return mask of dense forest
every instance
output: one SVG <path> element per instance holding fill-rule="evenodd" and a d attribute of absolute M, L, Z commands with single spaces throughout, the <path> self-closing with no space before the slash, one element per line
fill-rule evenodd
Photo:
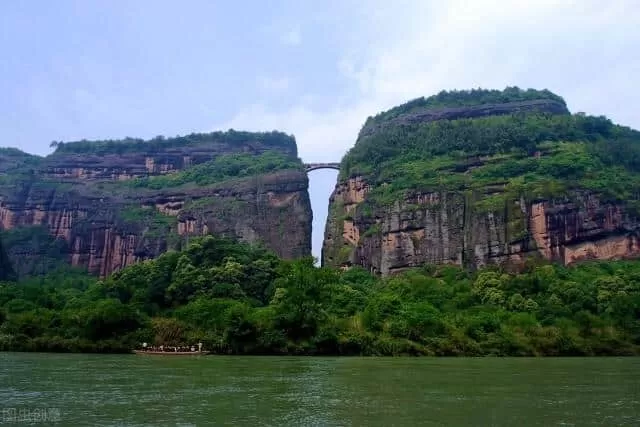
<path fill-rule="evenodd" d="M 489 89 L 456 90 L 448 91 L 442 91 L 435 95 L 427 97 L 421 97 L 410 101 L 384 112 L 379 113 L 374 117 L 369 117 L 364 125 L 385 121 L 418 110 L 436 108 L 459 107 L 472 106 L 484 104 L 496 104 L 521 101 L 528 101 L 544 99 L 556 101 L 565 106 L 566 104 L 563 98 L 547 90 L 539 90 L 531 89 L 523 90 L 517 87 L 508 87 L 503 90 Z"/>
<path fill-rule="evenodd" d="M 192 344 L 202 340 L 206 349 L 223 354 L 457 355 L 640 355 L 640 261 L 593 262 L 567 267 L 530 261 L 522 273 L 510 274 L 496 267 L 473 272 L 452 266 L 427 266 L 385 279 L 377 278 L 358 268 L 343 271 L 314 267 L 313 260 L 283 261 L 264 248 L 208 235 L 192 243 L 183 252 L 169 251 L 156 259 L 135 264 L 101 281 L 69 267 L 45 276 L 0 284 L 0 350 L 81 352 L 126 352 L 144 342 L 168 345 Z"/>
<path fill-rule="evenodd" d="M 372 135 L 361 137 L 344 158 L 341 167 L 341 179 L 363 175 L 374 188 L 372 198 L 387 202 L 402 198 L 407 191 L 470 191 L 481 193 L 491 184 L 506 188 L 510 197 L 544 198 L 567 194 L 567 190 L 592 190 L 611 200 L 626 201 L 638 199 L 640 163 L 640 132 L 613 124 L 608 118 L 579 114 L 517 113 L 504 115 L 391 126 L 382 129 Z M 380 114 L 369 121 L 382 121 L 417 108 L 430 108 L 542 98 L 564 102 L 561 98 L 547 91 L 522 90 L 508 87 L 505 91 L 490 91 L 484 90 L 444 92 L 426 99 L 422 98 Z"/>
<path fill-rule="evenodd" d="M 208 133 L 194 133 L 184 136 L 168 137 L 158 136 L 150 140 L 145 140 L 138 138 L 127 138 L 120 140 L 113 140 L 91 141 L 85 140 L 69 142 L 54 141 L 50 144 L 55 150 L 54 154 L 95 154 L 99 155 L 116 154 L 122 154 L 132 152 L 150 152 L 183 146 L 215 143 L 237 145 L 244 144 L 251 140 L 272 147 L 284 147 L 295 150 L 296 146 L 294 137 L 277 131 L 267 132 L 251 132 L 230 130 L 226 132 L 219 131 Z"/>

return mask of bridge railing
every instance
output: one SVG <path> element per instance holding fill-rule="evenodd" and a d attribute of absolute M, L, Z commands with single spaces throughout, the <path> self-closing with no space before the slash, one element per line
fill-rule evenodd
<path fill-rule="evenodd" d="M 305 165 L 304 163 L 305 169 L 306 171 L 310 171 L 318 169 L 330 169 L 339 170 L 341 164 L 337 163 L 306 163 Z"/>

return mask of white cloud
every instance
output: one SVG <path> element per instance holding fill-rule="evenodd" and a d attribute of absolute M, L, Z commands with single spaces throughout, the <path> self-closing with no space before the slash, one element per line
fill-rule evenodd
<path fill-rule="evenodd" d="M 275 78 L 273 77 L 259 76 L 257 81 L 259 88 L 263 90 L 268 92 L 279 93 L 286 91 L 289 87 L 290 83 L 288 78 L 286 77 Z"/>
<path fill-rule="evenodd" d="M 301 31 L 299 27 L 295 27 L 281 35 L 281 42 L 286 45 L 291 46 L 298 46 L 302 44 L 302 38 Z"/>
<path fill-rule="evenodd" d="M 295 135 L 298 143 L 299 154 L 305 161 L 314 162 L 333 161 L 340 160 L 345 151 L 345 147 L 353 143 L 353 137 L 359 130 L 366 109 L 358 106 L 338 108 L 324 112 L 319 112 L 305 106 L 298 106 L 282 112 L 271 112 L 264 104 L 254 104 L 240 112 L 231 120 L 220 126 L 215 126 L 214 129 L 239 129 L 251 131 L 263 131 L 278 130 Z"/>
<path fill-rule="evenodd" d="M 522 87 L 547 88 L 565 97 L 572 110 L 596 114 L 607 114 L 615 121 L 638 128 L 640 121 L 632 100 L 640 99 L 640 90 L 633 80 L 640 74 L 640 60 L 635 56 L 640 50 L 640 35 L 635 28 L 640 20 L 640 10 L 635 0 L 599 2 L 585 0 L 575 1 L 548 0 L 507 2 L 495 0 L 416 2 L 371 4 L 352 30 L 362 32 L 357 46 L 345 45 L 343 58 L 336 65 L 336 70 L 358 95 L 351 103 L 339 100 L 330 109 L 314 109 L 301 102 L 284 111 L 271 110 L 268 105 L 258 104 L 246 108 L 221 127 L 257 130 L 279 129 L 296 135 L 301 156 L 306 161 L 337 161 L 352 146 L 366 117 L 416 97 L 436 93 L 443 89 L 483 88 L 502 88 L 513 85 Z M 299 32 L 289 32 L 288 42 L 300 42 Z"/>

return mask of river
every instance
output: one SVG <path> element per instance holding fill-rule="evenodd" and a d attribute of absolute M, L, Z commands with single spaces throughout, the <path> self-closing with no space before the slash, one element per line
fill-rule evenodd
<path fill-rule="evenodd" d="M 39 425 L 52 423 L 62 426 L 193 426 L 226 425 L 266 426 L 432 426 L 466 425 L 489 426 L 601 426 L 640 425 L 640 358 L 370 358 L 244 357 L 207 356 L 183 357 L 124 355 L 87 355 L 0 353 L 0 425 Z"/>

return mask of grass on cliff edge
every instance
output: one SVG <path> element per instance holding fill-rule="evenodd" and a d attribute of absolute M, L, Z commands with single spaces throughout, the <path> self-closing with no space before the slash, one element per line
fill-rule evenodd
<path fill-rule="evenodd" d="M 543 99 L 556 101 L 565 106 L 566 104 L 563 98 L 547 90 L 540 90 L 530 89 L 524 90 L 517 87 L 508 87 L 503 90 L 494 90 L 480 89 L 464 90 L 442 91 L 435 95 L 426 98 L 422 97 L 415 99 L 384 112 L 379 113 L 374 117 L 369 117 L 365 123 L 365 127 L 371 124 L 384 122 L 395 118 L 401 115 L 411 113 L 417 110 L 432 109 L 451 107 L 459 107 L 472 106 L 486 104 L 496 104 L 512 102 L 538 100 Z"/>
<path fill-rule="evenodd" d="M 179 172 L 158 176 L 153 176 L 142 178 L 138 178 L 128 181 L 123 181 L 120 185 L 136 188 L 147 188 L 157 190 L 182 186 L 191 183 L 201 186 L 222 182 L 230 179 L 251 177 L 288 169 L 303 170 L 303 166 L 300 160 L 274 151 L 268 151 L 258 155 L 245 153 L 222 155 L 210 161 L 192 166 Z"/>
<path fill-rule="evenodd" d="M 67 154 L 90 154 L 99 155 L 120 154 L 136 152 L 153 154 L 155 152 L 172 148 L 206 144 L 240 145 L 245 144 L 258 143 L 268 147 L 279 148 L 284 148 L 293 154 L 297 154 L 296 142 L 294 137 L 277 131 L 267 132 L 256 132 L 236 131 L 232 129 L 226 132 L 194 133 L 185 136 L 169 137 L 159 136 L 147 141 L 136 138 L 126 138 L 122 140 L 110 140 L 92 141 L 84 140 L 72 142 L 64 142 L 52 141 L 51 146 L 55 148 L 54 155 Z"/>
<path fill-rule="evenodd" d="M 607 200 L 624 201 L 638 198 L 637 186 L 640 169 L 640 132 L 612 124 L 607 118 L 581 115 L 517 114 L 511 115 L 434 122 L 416 125 L 397 126 L 360 139 L 343 160 L 340 179 L 362 175 L 373 187 L 370 198 L 385 204 L 401 199 L 408 192 L 478 191 L 491 186 L 498 189 L 524 187 L 525 193 L 515 195 L 538 197 L 563 196 L 563 189 L 581 189 L 597 192 Z M 551 188 L 551 194 L 544 194 Z"/>
<path fill-rule="evenodd" d="M 521 274 L 509 274 L 495 267 L 473 272 L 450 266 L 428 266 L 381 280 L 358 268 L 345 271 L 314 267 L 312 260 L 282 261 L 266 249 L 210 236 L 197 241 L 181 252 L 168 252 L 154 260 L 135 264 L 102 281 L 71 270 L 0 286 L 0 349 L 44 351 L 124 351 L 144 341 L 168 345 L 203 341 L 206 348 L 218 353 L 249 354 L 477 355 L 640 355 L 640 261 L 591 262 L 568 268 L 556 265 L 531 263 Z"/>

